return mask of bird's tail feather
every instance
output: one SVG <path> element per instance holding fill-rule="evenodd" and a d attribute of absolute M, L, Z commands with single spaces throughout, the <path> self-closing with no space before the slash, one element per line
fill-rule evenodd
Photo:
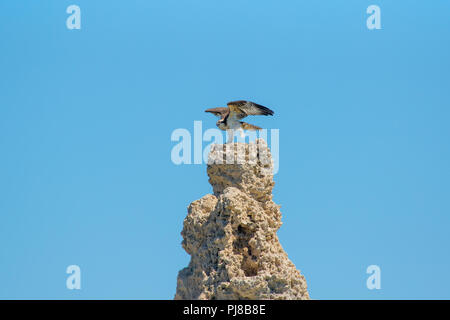
<path fill-rule="evenodd" d="M 241 122 L 241 125 L 242 129 L 247 130 L 261 130 L 262 128 L 245 122 Z"/>

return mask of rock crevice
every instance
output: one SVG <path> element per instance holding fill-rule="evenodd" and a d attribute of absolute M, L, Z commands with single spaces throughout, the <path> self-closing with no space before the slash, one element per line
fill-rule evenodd
<path fill-rule="evenodd" d="M 221 145 L 212 145 L 208 161 L 207 171 L 214 194 L 209 194 L 193 202 L 189 206 L 181 234 L 183 238 L 182 246 L 191 257 L 189 265 L 178 273 L 176 299 L 309 299 L 306 282 L 304 278 L 289 259 L 279 242 L 276 232 L 282 226 L 280 207 L 272 201 L 273 175 L 273 162 L 265 140 L 257 139 L 255 143 L 238 143 Z"/>

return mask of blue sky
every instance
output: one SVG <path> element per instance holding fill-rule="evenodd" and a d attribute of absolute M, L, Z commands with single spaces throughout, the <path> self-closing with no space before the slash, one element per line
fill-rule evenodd
<path fill-rule="evenodd" d="M 175 293 L 177 272 L 189 263 L 189 256 L 182 250 L 180 233 L 188 204 L 212 191 L 206 177 L 206 165 L 174 165 L 170 159 L 172 131 L 177 128 L 193 129 L 193 120 L 202 120 L 204 129 L 214 127 L 216 119 L 203 112 L 204 108 L 219 106 L 230 100 L 249 99 L 272 108 L 276 117 L 251 120 L 254 124 L 280 129 L 280 169 L 275 177 L 274 200 L 282 206 L 283 224 L 278 234 L 282 245 L 307 280 L 311 296 L 316 299 L 387 299 L 450 298 L 450 215 L 450 127 L 450 26 L 448 1 L 226 1 L 62 1 L 9 1 L 0 2 L 0 298 L 121 299 L 172 299 Z M 82 290 L 66 289 L 66 267 L 73 264 L 81 266 Z M 381 290 L 366 289 L 366 268 L 373 263 L 381 267 Z M 81 30 L 66 29 L 67 7 L 73 3 L 81 7 Z M 380 5 L 382 30 L 368 30 L 366 8 L 372 4 Z"/>

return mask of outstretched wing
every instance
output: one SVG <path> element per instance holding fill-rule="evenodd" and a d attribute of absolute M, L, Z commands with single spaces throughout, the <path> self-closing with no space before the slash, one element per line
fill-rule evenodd
<path fill-rule="evenodd" d="M 205 112 L 208 112 L 213 114 L 219 117 L 219 118 L 223 118 L 229 113 L 229 109 L 225 107 L 220 107 L 216 108 L 206 109 Z"/>
<path fill-rule="evenodd" d="M 230 115 L 238 119 L 242 119 L 249 115 L 272 115 L 275 113 L 268 108 L 250 101 L 241 100 L 237 101 L 234 101 L 227 104 L 230 110 Z"/>

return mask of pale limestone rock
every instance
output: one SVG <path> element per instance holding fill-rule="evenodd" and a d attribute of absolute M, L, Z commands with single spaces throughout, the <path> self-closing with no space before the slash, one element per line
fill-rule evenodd
<path fill-rule="evenodd" d="M 290 260 L 280 244 L 276 233 L 282 224 L 280 207 L 272 201 L 272 189 L 274 185 L 272 172 L 273 164 L 269 150 L 264 140 L 259 139 L 253 144 L 237 143 L 221 145 L 213 145 L 209 155 L 207 171 L 214 195 L 209 194 L 190 204 L 181 234 L 183 238 L 182 246 L 191 257 L 190 265 L 179 272 L 175 299 L 309 299 L 306 281 Z"/>

